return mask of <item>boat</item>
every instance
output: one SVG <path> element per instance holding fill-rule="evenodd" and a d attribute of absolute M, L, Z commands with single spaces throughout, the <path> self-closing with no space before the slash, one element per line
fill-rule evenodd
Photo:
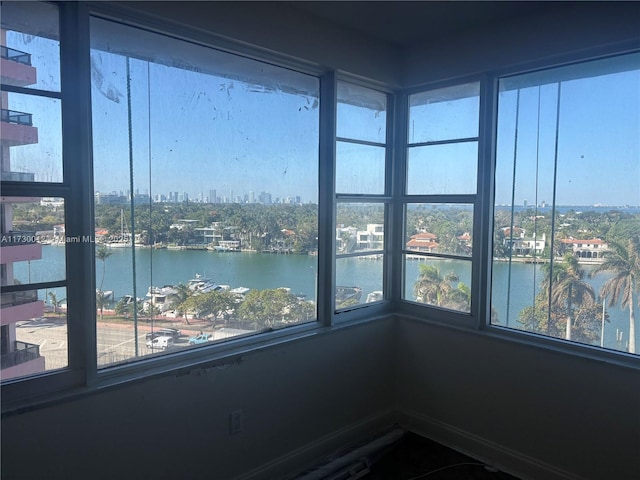
<path fill-rule="evenodd" d="M 102 294 L 102 298 L 105 300 L 110 300 L 113 295 L 113 291 L 107 290 L 100 292 L 100 290 L 96 289 L 96 295 L 100 295 L 100 293 Z"/>
<path fill-rule="evenodd" d="M 383 300 L 383 292 L 381 291 L 373 291 L 367 295 L 366 302 L 367 303 L 377 302 Z"/>
<path fill-rule="evenodd" d="M 115 238 L 112 234 L 111 241 L 105 243 L 105 246 L 112 248 L 127 248 L 132 246 L 132 242 L 131 235 L 128 230 L 125 226 L 124 215 L 124 211 L 125 210 L 121 209 L 121 231 L 119 237 Z"/>
<path fill-rule="evenodd" d="M 221 252 L 240 252 L 241 242 L 238 240 L 228 240 L 226 241 L 222 240 L 218 242 L 218 245 L 213 246 L 213 250 Z"/>
<path fill-rule="evenodd" d="M 336 302 L 343 302 L 348 300 L 352 300 L 359 301 L 361 297 L 362 291 L 361 287 L 353 286 L 336 286 L 336 291 L 335 296 Z"/>
<path fill-rule="evenodd" d="M 187 286 L 189 289 L 195 293 L 207 293 L 213 291 L 221 290 L 221 286 L 217 285 L 210 279 L 203 277 L 196 273 L 194 278 L 188 281 Z"/>
<path fill-rule="evenodd" d="M 144 306 L 145 311 L 149 311 L 149 306 L 153 306 L 162 313 L 173 308 L 172 296 L 176 294 L 177 290 L 173 286 L 156 287 L 150 286 L 145 297 Z"/>
<path fill-rule="evenodd" d="M 252 289 L 245 287 L 235 287 L 237 288 L 230 289 L 229 292 L 235 295 L 237 303 L 238 302 L 242 302 L 245 298 L 246 294 Z"/>

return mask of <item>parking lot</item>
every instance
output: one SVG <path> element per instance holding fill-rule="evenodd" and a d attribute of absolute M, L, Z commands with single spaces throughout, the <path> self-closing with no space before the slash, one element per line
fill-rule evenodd
<path fill-rule="evenodd" d="M 133 323 L 111 323 L 97 321 L 97 359 L 99 367 L 105 367 L 116 363 L 125 362 L 134 358 L 159 353 L 163 350 L 147 348 L 147 333 L 154 332 L 167 327 L 163 322 L 158 322 L 152 326 L 146 322 L 139 325 L 137 335 L 137 346 Z M 40 346 L 40 355 L 44 357 L 46 370 L 51 370 L 68 367 L 68 338 L 66 317 L 44 317 L 41 318 L 18 322 L 16 330 L 16 340 Z M 197 336 L 201 332 L 211 334 L 211 340 L 220 340 L 242 334 L 250 333 L 252 331 L 229 328 L 213 329 L 209 326 L 200 324 L 186 325 L 171 325 L 182 333 L 176 340 L 173 348 L 189 347 L 189 338 Z"/>
<path fill-rule="evenodd" d="M 40 356 L 45 357 L 45 364 L 47 371 L 68 366 L 68 340 L 66 319 L 59 317 L 45 317 L 17 323 L 16 339 L 23 342 L 40 345 Z M 126 361 L 136 357 L 136 338 L 133 325 L 129 324 L 106 323 L 98 322 L 97 329 L 97 357 L 99 366 L 105 366 L 115 363 Z M 146 324 L 138 327 L 137 342 L 138 356 L 143 356 L 158 352 L 157 350 L 153 351 L 146 347 L 146 334 L 152 330 L 151 326 Z M 198 334 L 203 327 L 196 325 L 190 326 L 180 325 L 181 335 L 175 343 L 176 347 L 187 347 L 189 338 Z M 158 325 L 155 329 L 163 328 Z"/>

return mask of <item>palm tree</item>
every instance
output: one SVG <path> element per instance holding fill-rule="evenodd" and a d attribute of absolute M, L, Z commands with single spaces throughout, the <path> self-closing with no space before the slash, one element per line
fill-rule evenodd
<path fill-rule="evenodd" d="M 50 298 L 53 309 L 53 314 L 57 313 L 57 309 L 60 304 L 64 299 L 60 300 L 57 299 L 57 296 L 55 292 L 52 291 L 47 293 Z"/>
<path fill-rule="evenodd" d="M 595 302 L 595 293 L 592 286 L 584 281 L 585 272 L 580 266 L 574 254 L 568 253 L 560 264 L 545 264 L 544 268 L 546 275 L 542 285 L 542 291 L 546 298 L 550 298 L 551 308 L 565 312 L 566 320 L 565 338 L 571 341 L 573 320 L 573 308 L 575 305 L 582 306 L 589 306 Z"/>
<path fill-rule="evenodd" d="M 592 276 L 602 272 L 613 272 L 614 276 L 601 287 L 601 296 L 605 298 L 610 297 L 609 306 L 613 307 L 620 302 L 622 310 L 629 307 L 629 338 L 628 349 L 629 353 L 635 353 L 635 314 L 634 310 L 635 304 L 634 294 L 638 289 L 638 281 L 640 277 L 640 246 L 637 238 L 629 239 L 626 247 L 614 242 L 610 243 L 611 250 L 603 252 L 602 256 L 604 260 L 591 274 Z"/>
<path fill-rule="evenodd" d="M 185 302 L 193 295 L 193 291 L 186 285 L 181 282 L 173 287 L 175 293 L 171 293 L 167 298 L 178 312 L 179 313 L 184 315 L 185 322 L 188 326 L 190 324 L 187 317 L 185 306 Z"/>
<path fill-rule="evenodd" d="M 102 261 L 103 265 L 100 286 L 96 295 L 97 305 L 100 310 L 101 320 L 103 317 L 103 309 L 106 302 L 104 297 L 103 288 L 103 284 L 105 275 L 106 265 L 106 259 L 113 254 L 108 250 L 106 246 L 102 245 L 96 250 L 95 255 L 96 260 Z"/>
<path fill-rule="evenodd" d="M 414 295 L 417 301 L 441 307 L 459 309 L 459 296 L 465 291 L 453 287 L 452 283 L 459 280 L 458 276 L 452 272 L 443 276 L 437 268 L 429 265 L 420 265 L 420 273 L 414 287 Z"/>

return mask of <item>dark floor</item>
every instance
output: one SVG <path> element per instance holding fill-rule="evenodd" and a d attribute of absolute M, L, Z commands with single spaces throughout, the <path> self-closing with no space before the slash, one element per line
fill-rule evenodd
<path fill-rule="evenodd" d="M 487 469 L 484 464 L 480 462 L 418 435 L 408 432 L 402 439 L 385 452 L 382 452 L 378 459 L 374 458 L 369 474 L 361 478 L 365 480 L 416 480 L 424 478 L 431 480 L 518 480 L 514 477 L 502 472 L 494 472 Z"/>

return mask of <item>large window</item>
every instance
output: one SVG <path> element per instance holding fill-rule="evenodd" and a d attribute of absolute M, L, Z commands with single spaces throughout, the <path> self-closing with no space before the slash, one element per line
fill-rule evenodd
<path fill-rule="evenodd" d="M 637 338 L 634 315 L 638 302 L 638 282 L 640 275 L 640 53 L 626 55 L 504 78 L 499 81 L 495 187 L 492 299 L 492 324 L 632 353 L 636 352 Z"/>
<path fill-rule="evenodd" d="M 299 337 L 311 330 L 374 313 L 399 311 L 480 331 L 489 324 L 492 335 L 524 337 L 543 344 L 551 337 L 619 352 L 636 353 L 640 237 L 640 54 L 634 53 L 501 77 L 486 71 L 482 85 L 468 78 L 416 91 L 395 93 L 335 72 L 269 53 L 266 63 L 263 51 L 225 41 L 224 48 L 210 34 L 177 29 L 181 38 L 131 26 L 145 24 L 141 17 L 126 25 L 103 18 L 99 2 L 3 2 L 2 7 L 1 162 L 0 243 L 2 394 L 12 409 L 33 397 L 126 381 L 151 365 L 154 371 L 189 366 L 244 349 Z"/>
<path fill-rule="evenodd" d="M 335 309 L 339 311 L 362 304 L 382 301 L 384 294 L 385 227 L 388 204 L 389 186 L 387 180 L 387 94 L 347 82 L 341 81 L 337 85 L 336 162 L 335 175 L 336 211 Z"/>
<path fill-rule="evenodd" d="M 479 83 L 470 83 L 417 93 L 409 96 L 408 141 L 405 182 L 403 262 L 404 272 L 404 299 L 450 310 L 467 313 L 471 311 L 472 283 L 472 252 L 477 181 L 479 116 Z"/>
<path fill-rule="evenodd" d="M 315 320 L 318 220 L 319 78 L 103 20 L 91 20 L 91 43 L 96 247 L 96 286 L 98 365 L 104 366 L 159 352 L 168 352 Z"/>

